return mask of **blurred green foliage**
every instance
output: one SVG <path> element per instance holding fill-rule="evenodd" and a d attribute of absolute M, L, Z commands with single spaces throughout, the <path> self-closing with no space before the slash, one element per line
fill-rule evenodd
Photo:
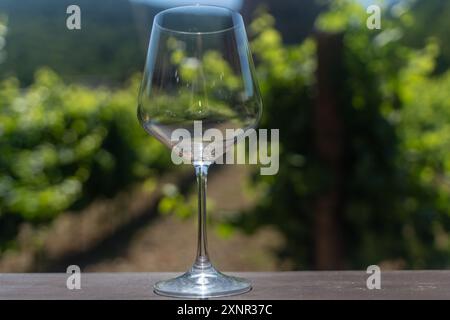
<path fill-rule="evenodd" d="M 439 43 L 440 51 L 436 60 L 435 74 L 439 74 L 445 72 L 450 66 L 450 44 L 448 40 L 448 31 L 450 28 L 450 21 L 448 18 L 450 14 L 450 2 L 446 0 L 402 0 L 396 7 L 396 11 L 400 11 L 409 10 L 414 22 L 409 27 L 402 40 L 405 43 L 414 47 L 419 48 L 424 45 L 428 38 L 431 36 Z"/>
<path fill-rule="evenodd" d="M 317 19 L 317 28 L 322 31 L 343 33 L 343 73 L 338 75 L 340 82 L 339 99 L 345 130 L 345 182 L 344 186 L 345 204 L 342 220 L 345 249 L 345 260 L 347 268 L 361 268 L 384 261 L 400 261 L 404 268 L 441 268 L 450 265 L 450 92 L 450 74 L 439 59 L 445 61 L 445 32 L 439 31 L 430 39 L 425 32 L 420 42 L 410 41 L 411 30 L 422 30 L 428 26 L 417 12 L 395 6 L 383 12 L 382 31 L 368 30 L 365 26 L 367 15 L 364 9 L 353 1 L 332 1 L 331 8 Z M 10 78 L 0 82 L 0 250 L 11 244 L 20 223 L 26 220 L 35 223 L 48 221 L 65 210 L 82 208 L 98 196 L 111 196 L 131 183 L 162 173 L 170 164 L 170 154 L 162 144 L 150 138 L 140 126 L 135 115 L 140 77 L 133 77 L 125 88 L 92 88 L 80 85 L 67 85 L 50 69 L 41 69 L 37 73 L 30 86 L 22 90 L 17 79 Z M 273 225 L 285 235 L 286 245 L 279 256 L 294 262 L 296 267 L 314 268 L 314 200 L 328 190 L 334 178 L 329 168 L 319 160 L 314 142 L 313 113 L 316 95 L 316 47 L 314 38 L 310 37 L 298 45 L 284 45 L 279 32 L 274 29 L 274 19 L 264 12 L 254 20 L 249 28 L 264 104 L 261 128 L 280 128 L 280 170 L 276 176 L 253 176 L 253 187 L 261 193 L 257 207 L 217 226 L 221 233 L 228 234 L 236 227 L 252 232 L 264 225 Z M 184 218 L 195 211 L 195 197 L 188 201 L 173 187 L 167 187 L 159 207 L 162 213 L 174 212 Z M 439 76 L 432 76 L 436 71 L 436 61 L 440 63 Z M 217 59 L 213 54 L 209 58 L 212 68 Z M 34 50 L 42 55 L 46 50 Z M 0 37 L 6 29 L 0 28 Z M 441 18 L 439 25 L 446 25 Z"/>
<path fill-rule="evenodd" d="M 345 181 L 343 186 L 344 206 L 341 226 L 343 233 L 345 266 L 349 268 L 364 268 L 368 265 L 389 261 L 408 268 L 431 268 L 444 267 L 450 265 L 450 170 L 449 166 L 450 116 L 448 105 L 450 100 L 450 71 L 438 78 L 431 77 L 439 50 L 435 40 L 429 38 L 424 48 L 416 49 L 403 44 L 400 40 L 414 22 L 413 16 L 406 10 L 383 11 L 382 30 L 368 30 L 365 25 L 367 16 L 365 8 L 353 1 L 333 1 L 328 12 L 318 16 L 317 30 L 334 33 L 343 33 L 343 73 L 328 75 L 340 79 L 338 103 L 343 120 L 345 141 L 344 162 Z M 327 165 L 320 160 L 314 143 L 313 110 L 315 103 L 315 43 L 311 37 L 299 45 L 283 46 L 280 35 L 273 27 L 273 20 L 270 15 L 262 14 L 252 24 L 250 29 L 254 38 L 252 48 L 259 65 L 258 69 L 264 104 L 262 127 L 280 128 L 280 170 L 276 176 L 254 176 L 255 187 L 263 191 L 256 207 L 227 222 L 251 232 L 263 225 L 273 225 L 285 235 L 287 243 L 279 256 L 294 262 L 296 267 L 313 268 L 315 263 L 314 206 L 317 197 L 328 191 L 335 178 Z"/>
<path fill-rule="evenodd" d="M 0 0 L 0 14 L 8 17 L 8 33 L 6 39 L 7 44 L 5 61 L 0 66 L 0 79 L 11 76 L 17 77 L 20 81 L 22 86 L 27 86 L 32 83 L 35 70 L 41 66 L 49 67 L 65 80 L 72 80 L 95 83 L 123 83 L 131 76 L 142 69 L 145 61 L 145 45 L 140 41 L 132 11 L 132 3 L 128 0 L 104 0 L 100 1 L 84 0 L 19 0 Z M 78 5 L 81 9 L 81 30 L 68 30 L 66 26 L 67 17 L 66 10 L 69 5 Z M 149 39 L 146 34 L 145 40 Z"/>
<path fill-rule="evenodd" d="M 122 89 L 90 88 L 79 85 L 67 85 L 51 70 L 43 68 L 37 72 L 33 84 L 25 90 L 20 89 L 18 82 L 14 77 L 0 82 L 0 222 L 2 239 L 8 239 L 15 235 L 17 225 L 24 220 L 35 222 L 47 221 L 67 209 L 80 209 L 98 196 L 111 196 L 133 182 L 159 174 L 170 164 L 169 153 L 159 142 L 150 138 L 139 125 L 136 115 L 137 94 L 140 77 L 136 76 L 131 79 L 128 86 Z"/>

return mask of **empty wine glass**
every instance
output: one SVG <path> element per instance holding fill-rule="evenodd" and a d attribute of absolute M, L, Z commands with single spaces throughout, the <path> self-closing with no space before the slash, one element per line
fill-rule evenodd
<path fill-rule="evenodd" d="M 178 297 L 206 298 L 244 293 L 251 289 L 251 284 L 247 280 L 222 274 L 213 267 L 210 261 L 207 249 L 206 230 L 206 180 L 209 166 L 220 158 L 241 138 L 246 129 L 255 128 L 261 115 L 262 105 L 243 20 L 240 14 L 225 8 L 213 6 L 196 5 L 179 7 L 162 11 L 155 16 L 152 29 L 144 74 L 139 95 L 138 118 L 145 130 L 165 144 L 176 154 L 193 164 L 198 182 L 198 245 L 196 259 L 190 270 L 176 278 L 158 282 L 154 287 L 155 292 L 162 295 Z M 174 138 L 174 132 L 182 128 L 187 134 L 182 144 L 178 138 Z M 213 140 L 204 135 L 210 128 L 219 134 Z M 233 129 L 234 135 L 228 135 L 227 129 Z"/>

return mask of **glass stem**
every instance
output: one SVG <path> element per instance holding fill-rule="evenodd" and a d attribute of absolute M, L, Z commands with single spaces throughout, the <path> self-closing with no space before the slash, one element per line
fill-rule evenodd
<path fill-rule="evenodd" d="M 207 217 L 206 214 L 206 198 L 207 180 L 207 176 L 209 165 L 201 164 L 194 164 L 198 187 L 198 242 L 196 259 L 193 267 L 204 269 L 205 268 L 211 267 L 207 250 L 207 245 L 206 222 Z"/>

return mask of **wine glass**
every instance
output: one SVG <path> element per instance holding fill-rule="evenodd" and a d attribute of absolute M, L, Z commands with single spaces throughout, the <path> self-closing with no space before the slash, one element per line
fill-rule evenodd
<path fill-rule="evenodd" d="M 143 78 L 139 95 L 138 118 L 144 129 L 170 148 L 176 155 L 193 164 L 198 184 L 198 245 L 195 261 L 190 270 L 178 277 L 156 283 L 154 289 L 157 294 L 176 297 L 204 298 L 231 295 L 247 292 L 252 288 L 250 282 L 244 279 L 225 275 L 215 269 L 210 261 L 207 249 L 206 228 L 206 185 L 208 168 L 244 136 L 247 129 L 256 127 L 262 112 L 262 105 L 244 24 L 241 15 L 229 9 L 215 6 L 195 5 L 171 8 L 158 13 L 154 18 Z M 180 143 L 179 137 L 174 139 L 174 133 L 181 128 L 186 133 L 184 141 Z M 214 129 L 217 134 L 213 140 L 203 135 L 210 129 Z"/>

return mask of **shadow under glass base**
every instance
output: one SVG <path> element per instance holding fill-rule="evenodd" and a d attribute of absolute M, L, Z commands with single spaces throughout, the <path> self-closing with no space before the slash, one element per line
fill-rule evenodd
<path fill-rule="evenodd" d="M 199 267 L 195 265 L 187 272 L 180 276 L 172 279 L 157 282 L 154 286 L 154 292 L 160 295 L 172 297 L 185 298 L 206 298 L 227 296 L 241 294 L 250 291 L 252 287 L 250 282 L 245 279 L 225 275 L 216 270 L 210 263 L 207 266 Z"/>

